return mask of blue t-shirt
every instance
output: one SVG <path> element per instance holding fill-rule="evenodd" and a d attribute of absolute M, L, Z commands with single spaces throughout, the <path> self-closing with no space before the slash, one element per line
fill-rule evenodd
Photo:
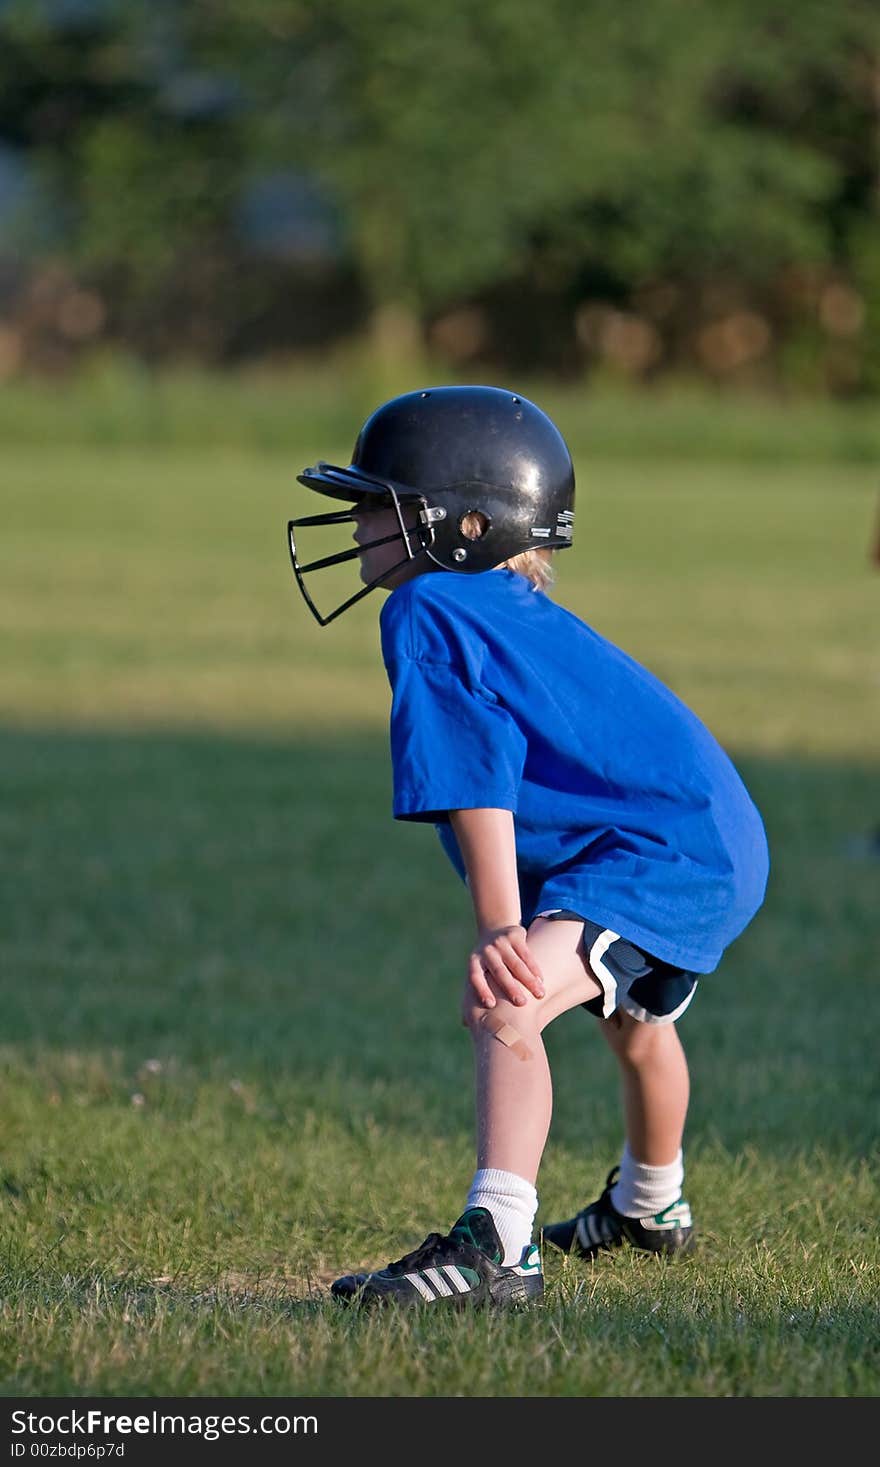
<path fill-rule="evenodd" d="M 465 808 L 501 808 L 513 810 L 523 925 L 545 909 L 570 909 L 603 925 L 662 960 L 693 971 L 710 973 L 762 903 L 768 874 L 767 844 L 761 819 L 730 759 L 696 716 L 653 675 L 513 570 L 493 570 L 477 574 L 427 573 L 393 590 L 381 612 L 382 651 L 393 693 L 391 732 L 395 818 L 434 822 L 447 853 L 463 879 L 466 873 L 447 811 Z"/>

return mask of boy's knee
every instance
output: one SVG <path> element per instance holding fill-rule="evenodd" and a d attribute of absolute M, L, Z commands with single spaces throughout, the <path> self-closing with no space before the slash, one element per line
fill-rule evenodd
<path fill-rule="evenodd" d="M 663 1026 L 643 1022 L 622 1010 L 618 1010 L 602 1023 L 603 1032 L 609 1044 L 620 1059 L 629 1064 L 637 1066 L 650 1056 L 665 1039 L 666 1029 L 672 1029 L 673 1025 Z"/>
<path fill-rule="evenodd" d="M 530 1057 L 535 1039 L 535 1026 L 519 1007 L 500 1000 L 492 1009 L 466 998 L 462 1007 L 462 1022 L 469 1029 L 475 1044 L 500 1043 L 522 1059 Z"/>

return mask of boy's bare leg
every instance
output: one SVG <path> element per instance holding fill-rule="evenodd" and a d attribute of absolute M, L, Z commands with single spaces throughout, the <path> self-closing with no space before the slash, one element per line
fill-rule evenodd
<path fill-rule="evenodd" d="M 511 1003 L 496 990 L 497 1005 L 489 1011 L 475 1001 L 468 984 L 462 1018 L 471 1031 L 475 1049 L 477 1166 L 510 1172 L 534 1184 L 548 1134 L 552 1109 L 552 1087 L 549 1067 L 541 1033 L 546 1024 L 570 1008 L 596 997 L 602 990 L 585 961 L 582 944 L 583 923 L 535 919 L 528 932 L 528 946 L 542 969 L 546 995 L 539 1001 L 530 995 L 522 1006 Z"/>
<path fill-rule="evenodd" d="M 685 1055 L 674 1024 L 652 1025 L 636 1020 L 624 1011 L 619 1011 L 609 1019 L 601 1022 L 601 1028 L 620 1065 L 627 1140 L 632 1157 L 648 1166 L 665 1166 L 675 1161 L 681 1148 L 689 1100 L 689 1075 Z"/>

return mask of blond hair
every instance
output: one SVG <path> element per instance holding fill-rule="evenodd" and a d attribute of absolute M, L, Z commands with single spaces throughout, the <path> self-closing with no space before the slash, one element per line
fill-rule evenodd
<path fill-rule="evenodd" d="M 546 590 L 554 582 L 554 569 L 551 563 L 552 549 L 544 547 L 524 551 L 501 563 L 502 567 L 523 575 L 531 584 L 533 590 L 540 591 Z M 463 516 L 460 527 L 463 535 L 470 540 L 477 540 L 484 534 L 489 524 L 488 518 L 481 511 L 471 511 Z"/>
<path fill-rule="evenodd" d="M 540 548 L 532 550 L 527 550 L 502 563 L 505 567 L 522 575 L 531 582 L 533 590 L 546 591 L 553 583 L 555 578 L 555 569 L 550 561 L 554 551 L 550 548 Z"/>

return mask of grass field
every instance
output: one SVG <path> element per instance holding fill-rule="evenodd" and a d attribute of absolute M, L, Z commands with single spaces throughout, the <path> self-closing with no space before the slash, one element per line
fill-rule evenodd
<path fill-rule="evenodd" d="M 546 399 L 576 447 L 580 500 L 577 547 L 560 559 L 557 597 L 652 668 L 690 702 L 732 753 L 765 816 L 774 866 L 766 904 L 681 1023 L 693 1075 L 687 1190 L 703 1239 L 699 1253 L 676 1266 L 624 1254 L 587 1267 L 548 1256 L 546 1306 L 523 1316 L 363 1318 L 336 1309 L 325 1290 L 337 1272 L 395 1257 L 456 1216 L 472 1170 L 469 1042 L 456 1017 L 471 912 L 429 829 L 391 824 L 386 681 L 378 653 L 375 595 L 324 631 L 309 618 L 288 571 L 284 522 L 307 501 L 293 476 L 316 457 L 346 458 L 355 426 L 325 386 L 192 383 L 139 388 L 130 381 L 56 396 L 19 386 L 0 395 L 0 649 L 0 963 L 2 1108 L 0 1394 L 15 1396 L 877 1396 L 880 1383 L 877 977 L 880 682 L 879 571 L 869 563 L 880 441 L 872 415 L 828 408 Z M 540 1182 L 542 1220 L 595 1196 L 620 1147 L 613 1061 L 579 1012 L 549 1030 L 557 1109 Z"/>

